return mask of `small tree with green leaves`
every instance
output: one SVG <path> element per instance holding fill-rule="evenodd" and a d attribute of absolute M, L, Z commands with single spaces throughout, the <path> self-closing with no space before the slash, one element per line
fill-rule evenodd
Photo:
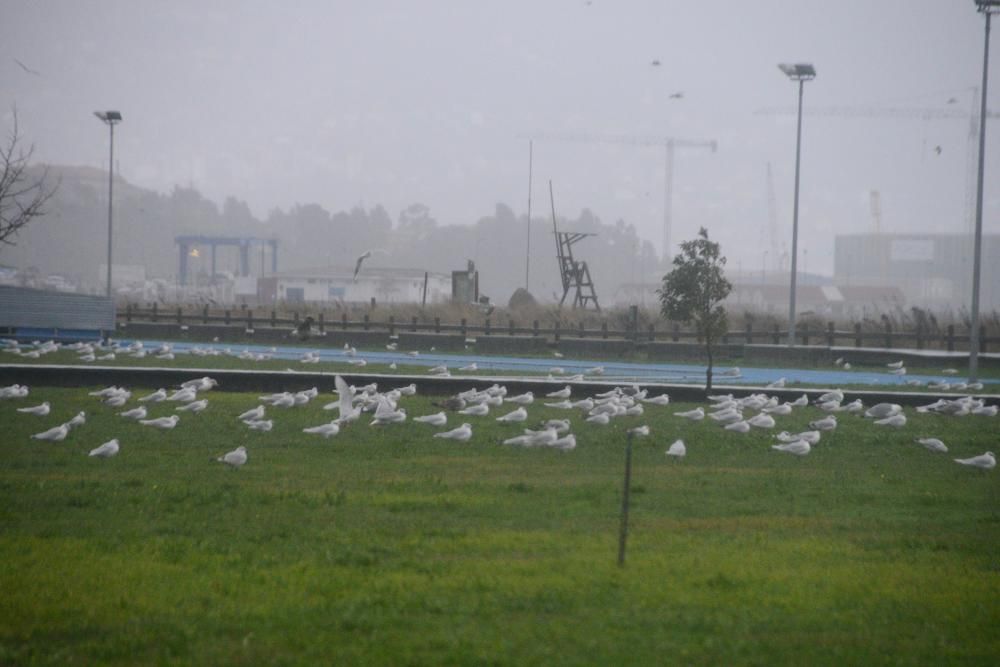
<path fill-rule="evenodd" d="M 673 258 L 673 268 L 663 279 L 662 286 L 658 291 L 661 303 L 661 312 L 666 319 L 693 324 L 706 349 L 707 359 L 706 392 L 712 389 L 713 360 L 713 346 L 728 330 L 727 313 L 721 303 L 730 293 L 732 285 L 724 276 L 725 257 L 721 256 L 719 243 L 710 241 L 706 229 L 701 227 L 698 238 L 681 243 L 681 253 Z"/>

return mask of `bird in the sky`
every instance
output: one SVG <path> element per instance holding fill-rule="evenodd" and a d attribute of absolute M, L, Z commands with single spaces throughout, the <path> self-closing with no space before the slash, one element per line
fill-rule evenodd
<path fill-rule="evenodd" d="M 372 256 L 372 251 L 368 250 L 357 258 L 353 276 L 354 283 L 357 281 L 357 277 L 362 265 L 363 261 L 368 258 Z"/>
<path fill-rule="evenodd" d="M 33 75 L 37 76 L 41 76 L 40 72 L 30 68 L 22 62 L 16 58 L 14 58 L 15 63 L 19 66 L 27 73 Z"/>
<path fill-rule="evenodd" d="M 957 104 L 958 102 L 957 98 L 953 97 L 950 97 L 946 102 L 946 104 Z"/>
<path fill-rule="evenodd" d="M 935 146 L 934 151 L 937 155 L 940 155 L 942 152 L 942 148 L 940 145 L 936 145 L 938 146 Z"/>
<path fill-rule="evenodd" d="M 651 65 L 655 67 L 657 67 L 661 65 L 661 62 L 657 59 L 655 59 L 651 61 Z"/>
<path fill-rule="evenodd" d="M 683 99 L 684 95 L 684 91 L 678 91 L 669 95 L 669 99 Z"/>

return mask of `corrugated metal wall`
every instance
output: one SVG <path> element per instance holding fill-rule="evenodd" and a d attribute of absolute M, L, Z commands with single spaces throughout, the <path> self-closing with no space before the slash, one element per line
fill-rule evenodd
<path fill-rule="evenodd" d="M 115 327 L 115 305 L 111 298 L 4 286 L 0 286 L 0 327 L 21 327 L 113 331 Z"/>

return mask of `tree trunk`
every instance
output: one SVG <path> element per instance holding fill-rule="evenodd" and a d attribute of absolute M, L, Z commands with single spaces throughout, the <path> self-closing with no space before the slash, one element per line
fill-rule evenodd
<path fill-rule="evenodd" d="M 706 351 L 708 360 L 706 372 L 706 394 L 712 390 L 713 360 L 712 339 L 707 336 L 705 340 L 706 344 Z"/>

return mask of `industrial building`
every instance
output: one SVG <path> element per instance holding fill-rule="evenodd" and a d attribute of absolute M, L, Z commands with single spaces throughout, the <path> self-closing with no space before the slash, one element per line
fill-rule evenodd
<path fill-rule="evenodd" d="M 452 279 L 449 274 L 431 273 L 416 269 L 370 268 L 366 266 L 355 279 L 353 268 L 339 267 L 326 267 L 280 272 L 257 280 L 257 301 L 262 304 L 281 302 L 294 303 L 325 303 L 338 302 L 351 303 L 370 302 L 374 299 L 378 303 L 436 303 L 451 300 Z"/>
<path fill-rule="evenodd" d="M 969 309 L 971 300 L 973 256 L 973 239 L 968 234 L 858 234 L 835 236 L 834 281 L 837 285 L 894 286 L 902 290 L 908 305 L 945 310 Z M 1000 308 L 1000 235 L 984 235 L 982 239 L 980 308 L 983 312 Z"/>

